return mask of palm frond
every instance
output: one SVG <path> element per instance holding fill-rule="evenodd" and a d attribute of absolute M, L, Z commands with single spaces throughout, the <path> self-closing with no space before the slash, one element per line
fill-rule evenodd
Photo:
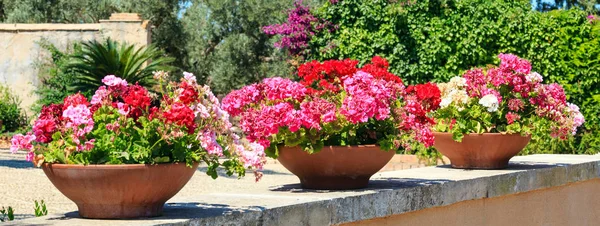
<path fill-rule="evenodd" d="M 101 80 L 107 75 L 114 75 L 122 78 L 126 80 L 131 84 L 137 83 L 142 86 L 149 88 L 156 83 L 153 78 L 153 72 L 161 70 L 166 71 L 171 71 L 175 69 L 171 64 L 175 59 L 171 57 L 166 57 L 162 51 L 154 46 L 150 46 L 137 48 L 133 45 L 129 45 L 124 43 L 120 44 L 110 39 L 101 42 L 93 40 L 82 43 L 82 51 L 71 56 L 69 61 L 62 70 L 76 72 L 75 81 L 70 89 L 76 91 L 82 91 L 94 90 L 103 85 Z"/>

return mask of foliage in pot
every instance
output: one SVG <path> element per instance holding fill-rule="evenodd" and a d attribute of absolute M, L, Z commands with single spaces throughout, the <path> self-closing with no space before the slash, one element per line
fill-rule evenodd
<path fill-rule="evenodd" d="M 244 141 L 235 133 L 229 120 L 229 114 L 221 109 L 219 101 L 212 93 L 209 87 L 199 85 L 192 74 L 186 73 L 179 83 L 172 82 L 166 83 L 168 74 L 156 71 L 155 78 L 160 82 L 163 95 L 154 94 L 138 84 L 130 85 L 123 79 L 110 75 L 103 79 L 104 86 L 100 87 L 89 101 L 79 93 L 66 97 L 63 103 L 44 106 L 30 133 L 18 134 L 12 137 L 11 151 L 24 150 L 28 152 L 27 159 L 37 166 L 43 166 L 48 177 L 53 164 L 57 170 L 71 165 L 95 165 L 146 164 L 146 166 L 170 164 L 182 164 L 196 168 L 198 162 L 203 161 L 208 165 L 207 172 L 213 179 L 217 177 L 217 168 L 223 165 L 228 175 L 236 174 L 241 177 L 245 174 L 246 169 L 260 169 L 264 161 L 264 150 L 262 146 Z M 175 186 L 156 181 L 147 181 L 158 186 Z M 85 167 L 77 166 L 81 171 L 104 167 Z M 255 171 L 256 177 L 260 179 L 260 173 Z"/>
<path fill-rule="evenodd" d="M 301 82 L 296 82 L 281 78 L 268 78 L 257 84 L 253 84 L 232 92 L 223 99 L 223 108 L 233 116 L 239 117 L 241 128 L 249 140 L 259 143 L 265 148 L 268 156 L 275 158 L 282 154 L 281 146 L 293 147 L 298 146 L 310 154 L 319 152 L 325 146 L 369 145 L 374 144 L 379 145 L 381 149 L 395 151 L 412 146 L 409 140 L 416 140 L 430 146 L 434 143 L 431 128 L 432 119 L 427 117 L 427 112 L 435 109 L 439 102 L 439 91 L 435 85 L 429 84 L 406 88 L 399 77 L 388 72 L 388 61 L 375 56 L 370 64 L 357 69 L 358 61 L 348 59 L 344 60 L 330 60 L 322 63 L 315 61 L 302 64 L 297 71 Z"/>
<path fill-rule="evenodd" d="M 532 71 L 530 62 L 511 54 L 499 54 L 500 66 L 489 66 L 485 68 L 476 68 L 466 71 L 462 77 L 454 77 L 447 83 L 438 84 L 442 97 L 439 108 L 433 114 L 437 121 L 434 131 L 450 133 L 455 141 L 460 142 L 466 134 L 498 133 L 503 134 L 520 134 L 527 137 L 533 133 L 548 133 L 557 138 L 565 139 L 576 133 L 578 127 L 584 123 L 584 119 L 577 106 L 567 102 L 563 88 L 557 84 L 542 84 L 543 79 L 541 75 Z M 433 145 L 443 153 L 447 150 L 437 145 Z"/>

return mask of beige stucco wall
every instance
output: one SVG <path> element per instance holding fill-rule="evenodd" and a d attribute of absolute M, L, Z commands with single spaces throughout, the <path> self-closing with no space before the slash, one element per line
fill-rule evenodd
<path fill-rule="evenodd" d="M 466 226 L 552 226 L 576 226 L 595 226 L 600 225 L 600 178 L 587 181 L 512 195 L 493 198 L 466 201 L 447 206 L 427 209 L 413 212 L 346 224 L 345 226 L 364 225 L 362 226 L 423 225 Z"/>
<path fill-rule="evenodd" d="M 38 70 L 35 66 L 48 59 L 49 52 L 40 47 L 38 42 L 44 39 L 63 50 L 70 46 L 72 42 L 84 40 L 112 38 L 112 39 L 138 45 L 146 45 L 150 43 L 150 26 L 147 21 L 143 21 L 137 14 L 113 14 L 109 20 L 103 20 L 95 24 L 0 24 L 0 83 L 7 84 L 19 96 L 22 101 L 22 107 L 27 111 L 37 98 L 33 92 L 38 82 Z"/>

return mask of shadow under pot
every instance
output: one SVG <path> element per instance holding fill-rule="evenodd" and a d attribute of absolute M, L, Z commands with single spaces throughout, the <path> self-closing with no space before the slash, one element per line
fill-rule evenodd
<path fill-rule="evenodd" d="M 42 169 L 55 187 L 78 206 L 80 216 L 84 218 L 107 219 L 115 219 L 161 216 L 165 202 L 179 192 L 191 178 L 198 167 L 198 162 L 189 168 L 185 163 L 169 163 L 152 165 L 138 164 L 108 165 L 84 165 L 62 164 L 43 164 Z"/>
<path fill-rule="evenodd" d="M 278 160 L 284 167 L 297 176 L 300 180 L 302 188 L 310 189 L 329 190 L 342 190 L 366 188 L 372 175 L 376 173 L 381 169 L 391 160 L 395 153 L 394 151 L 384 151 L 375 145 L 359 145 L 357 146 L 326 146 L 320 151 L 316 153 L 310 154 L 304 151 L 299 146 L 291 147 L 279 147 L 279 153 Z"/>
<path fill-rule="evenodd" d="M 434 132 L 435 141 L 433 146 L 441 153 L 449 159 L 453 168 L 466 169 L 502 169 L 508 167 L 509 160 L 516 155 L 529 143 L 531 136 L 522 136 L 518 134 L 482 133 L 484 134 L 465 134 L 461 142 L 453 140 L 451 133 L 446 133 Z"/>

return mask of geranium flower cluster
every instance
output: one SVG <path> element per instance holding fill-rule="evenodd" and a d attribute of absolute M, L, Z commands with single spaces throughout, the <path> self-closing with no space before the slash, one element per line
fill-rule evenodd
<path fill-rule="evenodd" d="M 370 65 L 356 69 L 357 61 L 349 60 L 332 60 L 321 63 L 314 61 L 301 65 L 298 72 L 301 79 L 297 82 L 282 78 L 268 78 L 257 84 L 252 84 L 230 93 L 223 99 L 223 108 L 233 116 L 239 117 L 240 126 L 249 140 L 258 142 L 275 158 L 277 145 L 285 144 L 289 146 L 301 145 L 305 150 L 317 151 L 324 145 L 383 144 L 389 144 L 386 149 L 398 149 L 408 135 L 429 146 L 433 144 L 433 136 L 430 128 L 434 121 L 425 114 L 435 109 L 440 100 L 439 91 L 435 85 L 413 88 L 416 92 L 405 92 L 405 88 L 400 79 L 387 71 L 387 60 L 376 57 Z M 367 130 L 369 134 L 355 134 L 359 130 Z"/>
<path fill-rule="evenodd" d="M 359 71 L 352 76 L 349 76 L 343 80 L 344 91 L 349 95 L 343 100 L 340 113 L 345 116 L 350 122 L 354 124 L 367 122 L 372 117 L 378 120 L 384 120 L 390 116 L 390 102 L 396 93 L 394 88 L 402 89 L 397 85 L 381 79 L 377 79 L 367 72 Z"/>
<path fill-rule="evenodd" d="M 431 127 L 436 123 L 428 114 L 437 109 L 441 100 L 440 91 L 436 85 L 431 83 L 427 83 L 407 87 L 404 97 L 406 104 L 401 108 L 396 108 L 395 110 L 396 118 L 402 119 L 397 123 L 406 131 L 413 131 L 412 137 L 416 140 L 428 147 L 433 145 L 434 141 L 433 133 Z M 402 144 L 406 149 L 410 149 L 411 142 L 406 142 Z"/>
<path fill-rule="evenodd" d="M 552 125 L 550 129 L 553 136 L 564 139 L 571 135 L 576 133 L 578 127 L 584 123 L 584 119 L 577 106 L 567 103 L 563 88 L 557 84 L 542 84 L 543 78 L 540 74 L 531 71 L 532 68 L 530 62 L 511 54 L 499 54 L 500 63 L 499 67 L 478 68 L 472 69 L 464 73 L 462 77 L 454 77 L 447 83 L 437 84 L 442 93 L 440 108 L 435 115 L 441 122 L 442 126 L 438 126 L 438 130 L 445 131 L 454 129 L 459 130 L 452 125 L 460 120 L 463 125 L 476 125 L 472 128 L 467 126 L 463 132 L 496 132 L 519 133 L 530 131 L 535 120 L 547 120 Z M 483 111 L 479 112 L 480 107 Z"/>
<path fill-rule="evenodd" d="M 343 89 L 343 79 L 354 76 L 359 70 L 369 74 L 375 78 L 387 81 L 391 81 L 397 83 L 402 83 L 402 80 L 397 76 L 388 71 L 389 65 L 387 60 L 378 56 L 376 56 L 371 59 L 371 63 L 364 65 L 361 69 L 356 66 L 360 63 L 356 60 L 347 59 L 343 60 L 328 60 L 323 62 L 313 61 L 300 65 L 298 69 L 298 75 L 301 79 L 300 83 L 306 86 L 309 92 L 314 93 L 318 95 L 328 91 L 337 92 Z"/>
<path fill-rule="evenodd" d="M 229 113 L 221 108 L 219 100 L 214 96 L 209 87 L 197 84 L 195 76 L 185 72 L 183 77 L 179 83 L 167 83 L 162 91 L 162 96 L 155 95 L 145 88 L 136 84 L 129 84 L 124 80 L 112 75 L 107 76 L 102 80 L 105 85 L 98 88 L 89 102 L 86 97 L 79 93 L 66 97 L 62 103 L 43 107 L 40 115 L 34 124 L 32 131 L 25 135 L 15 135 L 12 139 L 11 151 L 24 150 L 28 152 L 28 161 L 36 160 L 36 165 L 47 163 L 117 164 L 138 163 L 150 164 L 168 162 L 185 162 L 189 164 L 195 161 L 205 160 L 209 165 L 220 164 L 218 157 L 227 156 L 231 164 L 222 164 L 233 167 L 233 171 L 243 175 L 243 169 L 261 169 L 264 162 L 265 153 L 262 146 L 250 143 L 240 138 L 229 120 Z M 277 91 L 288 89 L 296 90 L 296 87 L 285 87 L 277 81 L 273 81 L 272 98 L 293 98 L 302 94 Z M 168 75 L 162 71 L 154 76 L 164 84 Z"/>

